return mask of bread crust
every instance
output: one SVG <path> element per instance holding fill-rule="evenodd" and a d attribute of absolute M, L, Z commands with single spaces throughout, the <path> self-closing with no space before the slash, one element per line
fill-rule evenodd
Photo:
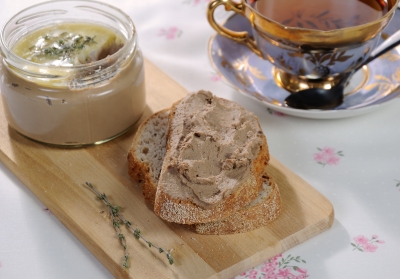
<path fill-rule="evenodd" d="M 282 208 L 280 193 L 276 184 L 268 174 L 264 173 L 263 178 L 265 183 L 271 186 L 271 192 L 262 202 L 255 204 L 251 204 L 236 212 L 225 219 L 219 221 L 213 222 L 190 225 L 190 228 L 200 234 L 218 234 L 216 235 L 243 233 L 254 230 L 268 224 L 277 219 L 281 212 Z"/>
<path fill-rule="evenodd" d="M 210 208 L 201 208 L 189 200 L 182 200 L 173 198 L 164 192 L 157 190 L 154 208 L 155 213 L 163 219 L 167 221 L 182 224 L 191 224 L 202 223 L 221 220 L 231 215 L 235 212 L 241 209 L 257 197 L 258 194 L 262 185 L 260 184 L 254 175 L 250 175 L 237 191 L 232 194 L 222 202 Z"/>

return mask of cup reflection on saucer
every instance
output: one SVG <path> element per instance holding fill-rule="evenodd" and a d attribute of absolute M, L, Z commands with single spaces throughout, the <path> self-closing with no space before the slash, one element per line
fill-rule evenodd
<path fill-rule="evenodd" d="M 330 0 L 283 0 L 279 1 L 269 0 L 243 0 L 239 3 L 228 0 L 215 0 L 210 2 L 208 12 L 208 19 L 211 26 L 220 34 L 232 40 L 243 44 L 260 57 L 270 62 L 275 66 L 274 77 L 278 85 L 291 92 L 296 92 L 303 89 L 319 87 L 328 89 L 339 82 L 346 73 L 350 72 L 366 60 L 379 41 L 380 33 L 390 21 L 396 9 L 399 0 L 348 0 L 344 1 Z M 214 18 L 214 12 L 221 4 L 226 9 L 245 16 L 249 21 L 253 29 L 251 34 L 245 31 L 232 31 L 217 23 Z"/>

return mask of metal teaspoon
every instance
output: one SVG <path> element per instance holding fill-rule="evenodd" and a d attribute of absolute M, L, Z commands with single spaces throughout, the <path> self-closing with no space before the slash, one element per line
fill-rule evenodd
<path fill-rule="evenodd" d="M 364 66 L 400 44 L 400 30 L 392 35 L 371 52 L 370 56 L 364 63 L 345 75 L 341 81 L 329 89 L 317 88 L 312 88 L 299 91 L 290 95 L 285 99 L 284 103 L 286 106 L 298 109 L 315 109 L 328 110 L 339 106 L 344 101 L 344 89 L 348 82 L 355 72 L 356 72 Z"/>

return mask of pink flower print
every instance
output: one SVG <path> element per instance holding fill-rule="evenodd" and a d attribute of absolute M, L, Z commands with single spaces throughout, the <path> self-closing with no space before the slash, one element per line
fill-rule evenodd
<path fill-rule="evenodd" d="M 297 271 L 303 274 L 306 274 L 307 272 L 307 270 L 303 269 L 298 267 L 296 270 Z"/>
<path fill-rule="evenodd" d="M 330 147 L 325 147 L 323 148 L 316 148 L 320 151 L 314 154 L 313 153 L 314 160 L 318 163 L 324 166 L 327 165 L 336 165 L 339 163 L 340 157 L 337 156 L 344 156 L 342 151 L 335 152 L 335 149 Z"/>
<path fill-rule="evenodd" d="M 362 235 L 360 235 L 358 236 L 353 238 L 353 240 L 354 240 L 356 244 L 367 244 L 369 240 L 369 239 Z"/>
<path fill-rule="evenodd" d="M 252 279 L 256 279 L 257 277 L 258 271 L 254 270 L 251 270 L 249 273 L 248 278 Z"/>
<path fill-rule="evenodd" d="M 264 266 L 260 268 L 262 269 L 259 269 L 263 272 L 268 273 L 274 273 L 275 269 L 275 267 L 271 265 L 272 266 Z"/>
<path fill-rule="evenodd" d="M 270 259 L 269 261 L 265 262 L 263 267 L 266 268 L 276 268 L 278 265 L 278 260 L 272 260 Z"/>
<path fill-rule="evenodd" d="M 307 270 L 299 267 L 298 266 L 295 270 L 300 273 L 300 274 L 295 277 L 295 279 L 306 279 L 304 278 L 308 277 L 307 272 Z"/>
<path fill-rule="evenodd" d="M 272 274 L 263 274 L 265 275 L 261 278 L 266 279 L 278 279 L 277 274 L 276 276 L 273 272 Z"/>
<path fill-rule="evenodd" d="M 314 160 L 318 162 L 323 162 L 325 159 L 325 155 L 322 153 L 315 153 L 314 156 Z"/>
<path fill-rule="evenodd" d="M 279 261 L 280 258 L 282 258 L 282 253 L 277 255 L 274 257 L 270 259 L 273 260 Z"/>
<path fill-rule="evenodd" d="M 323 153 L 329 155 L 335 155 L 335 149 L 333 148 L 328 147 L 324 147 L 322 150 Z"/>
<path fill-rule="evenodd" d="M 375 252 L 378 247 L 379 246 L 374 245 L 370 243 L 367 243 L 362 245 L 364 250 L 364 252 Z"/>
<path fill-rule="evenodd" d="M 182 33 L 182 32 L 179 28 L 175 27 L 171 27 L 167 29 L 162 28 L 159 33 L 158 36 L 162 36 L 166 38 L 168 40 L 176 39 L 178 36 L 179 38 Z"/>
<path fill-rule="evenodd" d="M 278 273 L 277 275 L 282 277 L 285 278 L 289 277 L 289 276 L 293 274 L 291 273 L 289 268 L 283 268 L 285 269 L 280 269 L 279 268 Z"/>
<path fill-rule="evenodd" d="M 360 235 L 358 236 L 353 238 L 354 241 L 355 242 L 350 244 L 354 247 L 353 250 L 357 250 L 361 252 L 375 252 L 378 248 L 379 247 L 373 243 L 383 244 L 386 242 L 383 240 L 379 240 L 377 235 L 372 235 L 371 239 L 369 239 L 366 237 L 362 235 Z"/>
<path fill-rule="evenodd" d="M 290 255 L 284 257 L 280 254 L 272 258 L 267 261 L 262 265 L 256 269 L 240 274 L 236 279 L 240 278 L 255 279 L 305 279 L 309 276 L 306 269 L 297 266 L 297 264 L 306 263 L 305 261 L 298 256 L 297 257 Z"/>
<path fill-rule="evenodd" d="M 326 160 L 326 164 L 329 165 L 337 165 L 340 159 L 339 157 L 333 156 L 331 157 L 330 157 Z"/>
<path fill-rule="evenodd" d="M 273 261 L 278 262 L 279 259 L 282 258 L 282 254 L 279 254 L 269 260 L 272 262 L 275 262 Z"/>

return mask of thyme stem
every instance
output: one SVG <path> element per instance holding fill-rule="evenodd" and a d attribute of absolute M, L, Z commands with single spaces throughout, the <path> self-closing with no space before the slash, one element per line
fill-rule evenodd
<path fill-rule="evenodd" d="M 86 184 L 92 192 L 94 192 L 98 198 L 104 202 L 110 210 L 110 214 L 112 219 L 113 225 L 116 231 L 117 235 L 120 240 L 121 244 L 124 248 L 125 254 L 123 265 L 126 269 L 128 266 L 129 255 L 126 248 L 126 241 L 125 236 L 121 233 L 120 228 L 120 221 L 129 229 L 131 230 L 133 234 L 136 239 L 141 239 L 150 247 L 148 248 L 153 248 L 157 249 L 161 253 L 165 253 L 170 265 L 174 264 L 174 260 L 172 256 L 170 251 L 166 251 L 166 250 L 160 247 L 155 245 L 142 236 L 141 232 L 138 228 L 134 228 L 131 223 L 131 222 L 127 220 L 121 215 L 119 206 L 113 206 L 109 201 L 105 193 L 102 194 L 95 189 L 91 183 L 86 182 Z"/>
<path fill-rule="evenodd" d="M 110 213 L 112 220 L 113 226 L 116 232 L 118 239 L 119 237 L 120 242 L 124 249 L 125 253 L 124 259 L 122 265 L 124 268 L 128 268 L 129 266 L 129 254 L 127 250 L 126 241 L 125 237 L 121 232 L 120 228 L 120 224 L 114 213 L 112 208 L 110 207 L 109 206 Z"/>

